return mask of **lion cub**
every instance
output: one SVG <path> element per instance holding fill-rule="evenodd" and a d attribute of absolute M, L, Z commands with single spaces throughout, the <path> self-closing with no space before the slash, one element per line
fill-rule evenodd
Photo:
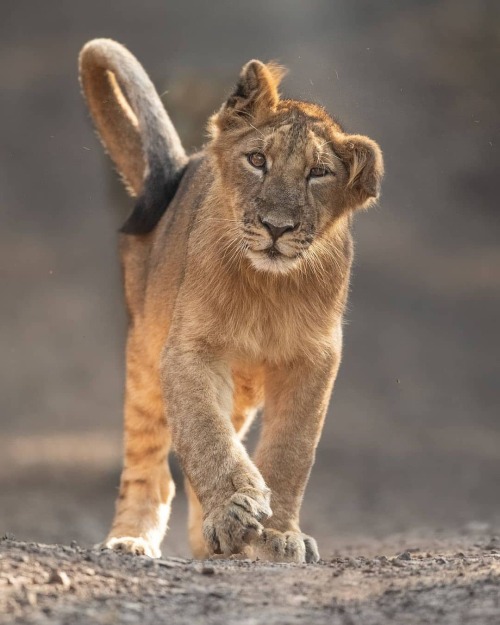
<path fill-rule="evenodd" d="M 105 39 L 90 41 L 79 55 L 82 87 L 100 137 L 137 203 L 121 231 L 120 249 L 129 322 L 126 371 L 124 464 L 115 518 L 105 547 L 157 557 L 167 525 L 174 488 L 166 459 L 172 445 L 185 473 L 189 504 L 189 535 L 194 556 L 242 554 L 280 561 L 317 562 L 319 557 L 315 540 L 300 531 L 299 512 L 342 352 L 342 318 L 347 296 L 352 255 L 351 224 L 353 210 L 370 206 L 377 199 L 384 166 L 378 144 L 363 136 L 348 134 L 317 104 L 279 98 L 278 87 L 283 72 L 278 66 L 253 60 L 246 64 L 231 95 L 209 122 L 210 141 L 200 153 L 188 158 L 151 82 L 136 59 L 119 43 Z M 252 460 L 241 441 L 259 408 L 263 408 L 261 440 Z"/>

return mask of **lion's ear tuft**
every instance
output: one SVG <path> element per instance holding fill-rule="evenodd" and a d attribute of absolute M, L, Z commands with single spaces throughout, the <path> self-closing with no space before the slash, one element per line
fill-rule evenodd
<path fill-rule="evenodd" d="M 342 158 L 347 167 L 349 177 L 347 185 L 347 194 L 352 208 L 367 208 L 378 199 L 380 192 L 380 187 L 384 172 L 382 153 L 377 143 L 366 137 L 359 135 L 348 135 L 343 142 L 342 151 Z"/>
<path fill-rule="evenodd" d="M 234 89 L 220 110 L 212 120 L 212 126 L 214 125 L 221 131 L 241 124 L 244 119 L 250 121 L 264 118 L 275 110 L 279 100 L 278 86 L 286 72 L 284 68 L 273 62 L 265 64 L 257 60 L 250 60 L 242 69 L 239 80 Z"/>

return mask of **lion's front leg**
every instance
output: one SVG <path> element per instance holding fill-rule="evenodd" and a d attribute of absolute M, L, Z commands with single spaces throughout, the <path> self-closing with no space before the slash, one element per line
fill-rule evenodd
<path fill-rule="evenodd" d="M 174 330 L 164 351 L 162 362 L 162 379 L 167 408 L 167 416 L 172 435 L 173 445 L 185 473 L 203 509 L 203 533 L 210 553 L 229 555 L 242 552 L 249 541 L 262 533 L 262 523 L 272 514 L 269 505 L 270 492 L 261 474 L 249 458 L 245 449 L 237 437 L 231 421 L 232 391 L 232 379 L 229 364 L 202 346 L 192 343 L 188 345 L 184 342 L 176 343 L 174 338 L 184 334 Z"/>
<path fill-rule="evenodd" d="M 324 421 L 329 399 L 340 361 L 340 347 L 336 346 L 327 353 L 322 352 L 314 359 L 304 360 L 280 367 L 270 367 L 266 370 L 265 401 L 262 436 L 256 452 L 256 463 L 271 491 L 271 506 L 274 514 L 265 524 L 265 529 L 260 538 L 252 543 L 254 555 L 265 559 L 295 562 L 317 562 L 319 558 L 316 542 L 301 532 L 299 524 L 300 508 Z"/>

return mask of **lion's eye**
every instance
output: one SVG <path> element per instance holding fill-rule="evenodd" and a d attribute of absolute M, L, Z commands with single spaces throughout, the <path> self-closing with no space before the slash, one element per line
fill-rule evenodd
<path fill-rule="evenodd" d="M 264 169 L 266 165 L 266 160 L 265 155 L 259 152 L 254 152 L 249 154 L 247 158 L 248 158 L 249 163 L 254 167 L 260 169 Z"/>
<path fill-rule="evenodd" d="M 311 168 L 309 175 L 311 177 L 323 177 L 331 173 L 331 172 L 328 168 L 319 166 L 318 166 Z"/>

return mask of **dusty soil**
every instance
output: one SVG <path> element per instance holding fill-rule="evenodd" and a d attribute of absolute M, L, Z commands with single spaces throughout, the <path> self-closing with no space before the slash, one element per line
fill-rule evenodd
<path fill-rule="evenodd" d="M 0 623 L 66 624 L 157 623 L 181 624 L 188 623 L 230 624 L 328 623 L 373 625 L 392 622 L 400 624 L 427 623 L 481 625 L 500 623 L 500 539 L 490 533 L 470 533 L 460 536 L 436 536 L 418 544 L 412 539 L 398 541 L 407 547 L 395 554 L 381 543 L 357 548 L 349 548 L 314 565 L 286 565 L 234 560 L 196 561 L 174 557 L 157 560 L 82 549 L 74 543 L 69 547 L 17 542 L 5 537 L 0 543 Z"/>

